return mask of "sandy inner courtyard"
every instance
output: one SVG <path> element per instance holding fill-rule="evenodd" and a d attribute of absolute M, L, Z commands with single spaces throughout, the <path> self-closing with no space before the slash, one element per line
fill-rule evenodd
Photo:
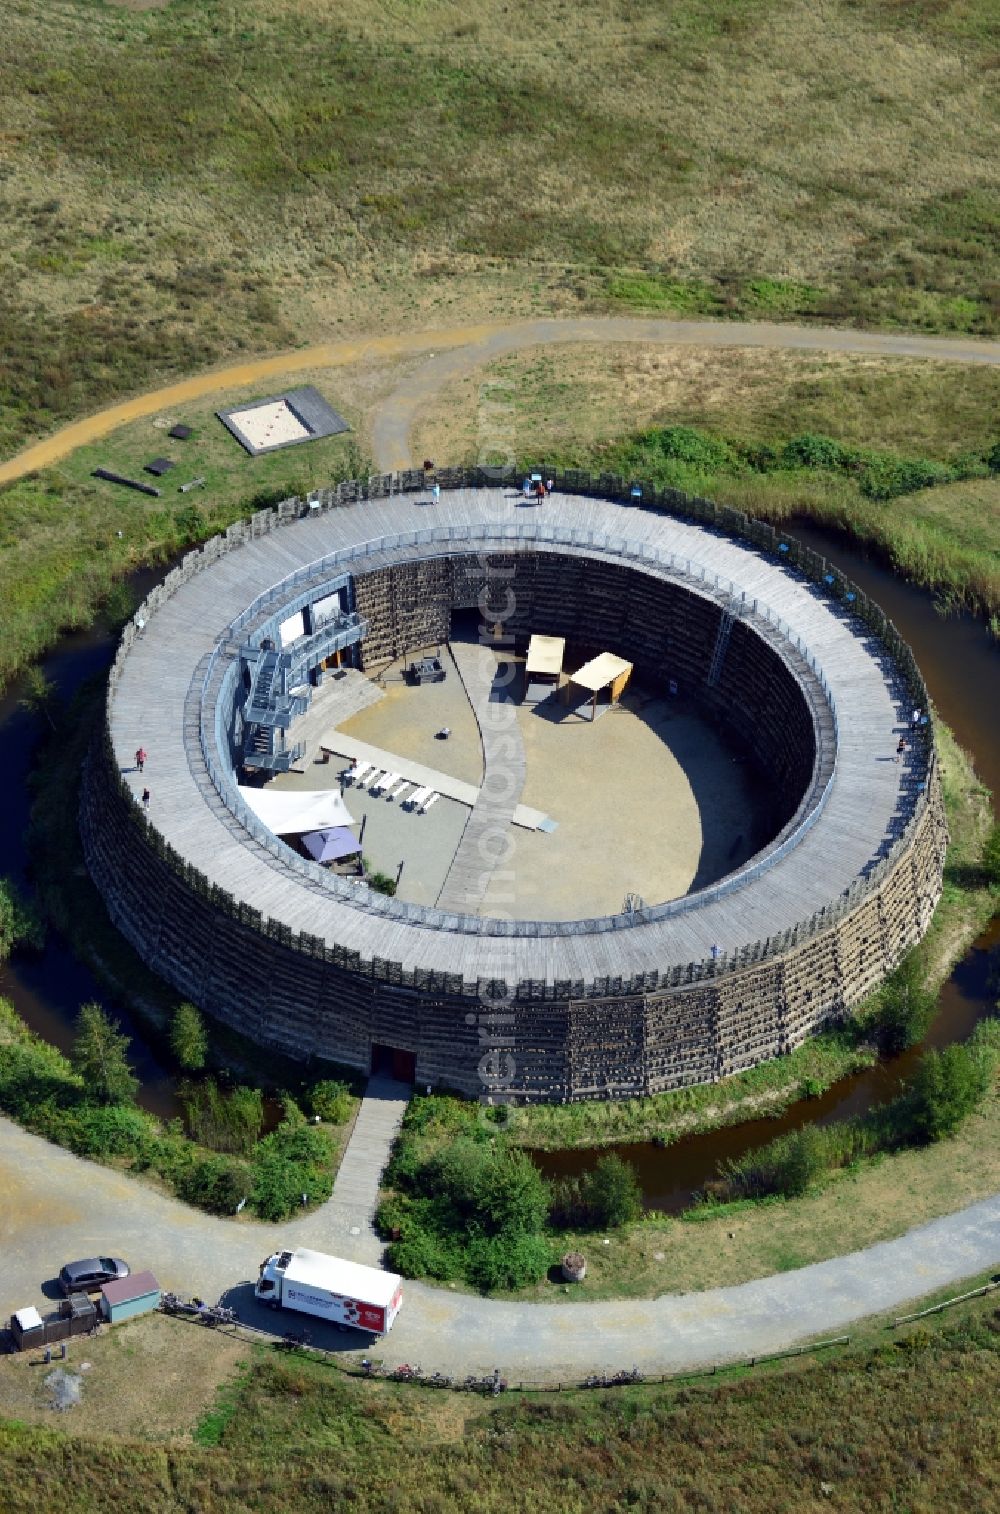
<path fill-rule="evenodd" d="M 575 716 L 556 700 L 537 705 L 517 702 L 517 718 L 525 749 L 526 779 L 520 800 L 552 816 L 558 827 L 550 833 L 511 828 L 511 861 L 493 876 L 481 911 L 523 919 L 569 919 L 620 912 L 627 894 L 638 894 L 647 904 L 678 897 L 732 870 L 762 845 L 760 792 L 749 771 L 690 706 L 661 698 L 633 683 L 619 708 L 592 722 Z M 472 783 L 481 783 L 483 763 L 479 729 L 452 656 L 440 649 L 449 673 L 444 683 L 412 688 L 403 682 L 401 664 L 392 665 L 378 678 L 386 696 L 337 727 L 354 738 Z M 408 813 L 397 803 L 348 787 L 344 796 L 356 821 L 367 815 L 363 851 L 370 867 L 393 876 L 404 862 L 398 897 L 413 903 L 435 905 L 471 809 L 443 798 L 424 816 Z M 278 788 L 316 789 L 338 784 L 342 762 L 334 759 L 273 780 Z M 523 688 L 520 672 L 510 688 L 518 702 Z M 443 725 L 452 731 L 447 742 L 434 739 Z"/>
<path fill-rule="evenodd" d="M 230 418 L 233 423 L 240 428 L 255 449 L 260 450 L 306 439 L 312 434 L 296 415 L 286 401 L 282 400 L 232 412 Z"/>

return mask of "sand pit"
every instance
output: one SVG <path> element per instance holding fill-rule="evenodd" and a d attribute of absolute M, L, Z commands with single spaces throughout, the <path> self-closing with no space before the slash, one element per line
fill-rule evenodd
<path fill-rule="evenodd" d="M 231 411 L 217 412 L 219 418 L 231 433 L 251 455 L 255 455 L 341 433 L 350 429 L 346 422 L 312 385 L 281 394 L 265 397 Z"/>
<path fill-rule="evenodd" d="M 254 450 L 260 451 L 309 438 L 310 432 L 284 399 L 271 403 L 233 412 L 231 417 L 252 443 Z"/>

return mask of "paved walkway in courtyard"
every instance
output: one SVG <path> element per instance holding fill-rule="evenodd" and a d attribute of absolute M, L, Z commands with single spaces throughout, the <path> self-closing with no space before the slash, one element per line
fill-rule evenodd
<path fill-rule="evenodd" d="M 533 1380 L 576 1380 L 592 1370 L 637 1365 L 646 1372 L 675 1371 L 777 1350 L 814 1338 L 843 1332 L 863 1316 L 901 1308 L 922 1295 L 1000 1265 L 1000 1196 L 995 1196 L 867 1250 L 742 1285 L 650 1300 L 536 1304 L 491 1300 L 408 1282 L 400 1318 L 377 1352 L 390 1364 L 409 1361 L 458 1375 L 500 1368 L 511 1377 Z M 125 1256 L 134 1267 L 151 1267 L 164 1287 L 214 1298 L 225 1294 L 245 1319 L 272 1331 L 287 1327 L 287 1320 L 254 1306 L 251 1287 L 261 1259 L 282 1244 L 331 1248 L 330 1205 L 279 1227 L 204 1215 L 132 1179 L 82 1160 L 0 1118 L 0 1235 L 4 1265 L 0 1277 L 0 1317 L 39 1299 L 39 1289 L 69 1258 L 109 1252 Z M 342 1351 L 367 1348 L 369 1344 L 319 1325 L 311 1331 L 314 1343 Z M 371 1190 L 350 1184 L 360 1208 Z"/>
<path fill-rule="evenodd" d="M 473 809 L 480 793 L 479 787 L 401 755 L 353 737 L 337 729 L 327 729 L 319 743 L 322 750 L 338 757 L 363 763 L 373 764 L 383 772 L 394 772 L 413 786 L 429 788 Z M 542 811 L 523 805 L 516 805 L 512 822 L 530 830 L 536 830 L 547 817 Z M 400 792 L 399 803 L 406 802 L 412 791 Z M 354 785 L 349 783 L 345 790 L 345 798 L 349 799 Z M 362 786 L 368 786 L 366 777 Z"/>
<path fill-rule="evenodd" d="M 483 745 L 484 777 L 464 832 L 437 901 L 437 907 L 447 913 L 478 913 L 494 878 L 509 866 L 510 846 L 509 834 L 527 774 L 524 745 L 508 680 L 509 663 L 487 645 L 453 641 L 451 651 L 479 726 Z"/>

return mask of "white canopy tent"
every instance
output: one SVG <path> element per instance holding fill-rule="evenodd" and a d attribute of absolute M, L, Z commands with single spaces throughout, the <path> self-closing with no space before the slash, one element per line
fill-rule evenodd
<path fill-rule="evenodd" d="M 337 790 L 305 791 L 285 791 L 268 788 L 259 789 L 239 786 L 239 794 L 262 823 L 276 835 L 286 835 L 353 825 L 357 823 L 350 815 L 343 798 Z"/>

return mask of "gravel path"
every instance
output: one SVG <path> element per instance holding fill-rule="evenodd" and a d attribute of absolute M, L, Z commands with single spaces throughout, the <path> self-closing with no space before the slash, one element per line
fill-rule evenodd
<path fill-rule="evenodd" d="M 1000 1264 L 1000 1195 L 864 1251 L 743 1285 L 651 1300 L 538 1304 L 490 1300 L 409 1283 L 402 1313 L 380 1352 L 391 1365 L 405 1360 L 460 1376 L 500 1369 L 516 1378 L 576 1380 L 591 1371 L 638 1365 L 647 1372 L 680 1370 L 784 1348 L 811 1337 L 840 1333 L 854 1322 Z M 0 1203 L 3 1268 L 0 1284 L 0 1317 L 38 1299 L 40 1286 L 68 1259 L 107 1251 L 123 1255 L 136 1267 L 150 1266 L 164 1287 L 213 1298 L 225 1295 L 246 1321 L 274 1331 L 288 1328 L 289 1318 L 256 1308 L 251 1295 L 258 1264 L 279 1242 L 334 1249 L 339 1226 L 330 1206 L 281 1227 L 212 1218 L 128 1178 L 70 1155 L 0 1118 Z M 345 1351 L 363 1348 L 366 1342 L 310 1323 L 312 1342 Z"/>
<path fill-rule="evenodd" d="M 953 338 L 767 323 L 671 320 L 662 318 L 595 316 L 565 319 L 538 319 L 506 324 L 496 322 L 400 335 L 365 337 L 308 347 L 206 372 L 129 399 L 70 424 L 0 464 L 0 485 L 60 461 L 75 449 L 107 435 L 127 422 L 238 386 L 272 381 L 308 369 L 343 366 L 369 358 L 429 353 L 433 360 L 419 367 L 382 405 L 374 423 L 374 445 L 377 467 L 385 470 L 408 465 L 408 435 L 416 410 L 444 382 L 478 364 L 520 347 L 567 341 L 594 343 L 633 341 L 682 345 L 812 350 L 908 357 L 973 364 L 1000 365 L 1000 342 L 964 337 Z"/>
<path fill-rule="evenodd" d="M 373 423 L 373 448 L 376 467 L 384 472 L 411 467 L 409 437 L 417 413 L 445 384 L 494 358 L 525 347 L 571 342 L 594 344 L 632 342 L 722 348 L 756 348 L 821 351 L 918 358 L 997 365 L 1000 361 L 1000 343 L 865 331 L 765 323 L 672 320 L 660 318 L 597 316 L 568 319 L 535 320 L 485 328 L 474 340 L 461 344 L 451 342 L 452 332 L 440 333 L 433 357 L 410 372 L 381 405 Z"/>

